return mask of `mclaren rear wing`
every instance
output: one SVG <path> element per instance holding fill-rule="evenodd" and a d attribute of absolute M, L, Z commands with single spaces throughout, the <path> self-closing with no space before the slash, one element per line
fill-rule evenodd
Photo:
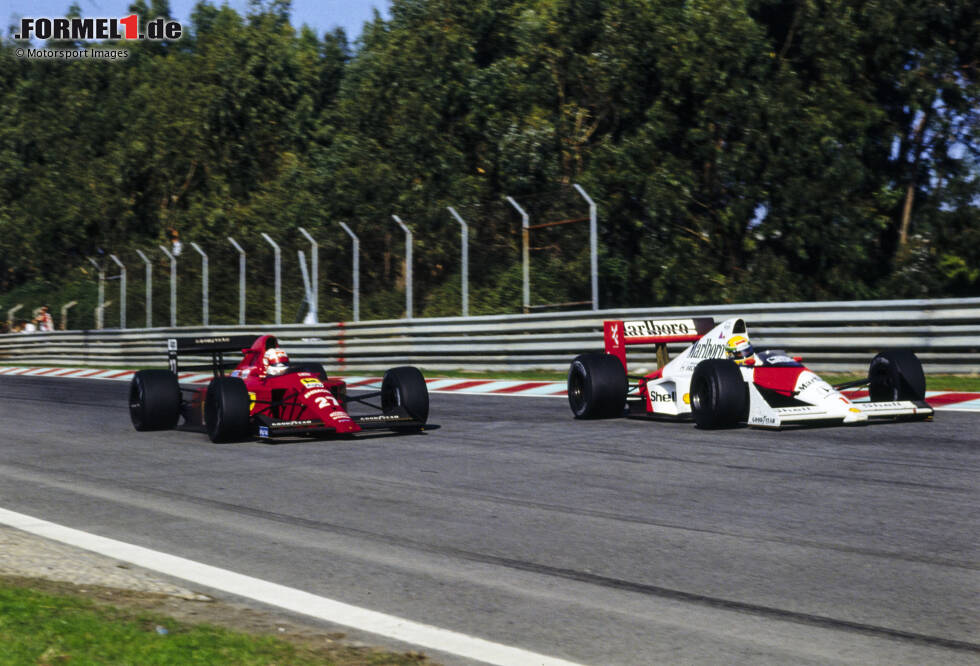
<path fill-rule="evenodd" d="M 630 345 L 647 344 L 655 345 L 657 355 L 658 367 L 662 368 L 669 360 L 666 347 L 668 343 L 696 342 L 714 327 L 714 320 L 710 318 L 681 318 L 683 319 L 652 320 L 604 321 L 605 352 L 619 358 L 627 372 L 626 347 Z"/>
<path fill-rule="evenodd" d="M 234 367 L 237 363 L 226 365 L 223 360 L 223 354 L 227 352 L 239 352 L 251 346 L 259 335 L 232 335 L 228 336 L 169 338 L 167 342 L 168 360 L 171 372 L 179 373 L 178 356 L 188 354 L 203 355 L 210 354 L 212 360 L 210 364 L 203 365 L 185 366 L 183 370 L 211 370 L 217 375 L 223 375 L 225 367 Z"/>

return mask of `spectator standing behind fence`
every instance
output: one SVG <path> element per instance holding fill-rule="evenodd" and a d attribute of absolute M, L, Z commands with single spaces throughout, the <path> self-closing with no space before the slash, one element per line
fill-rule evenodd
<path fill-rule="evenodd" d="M 44 304 L 41 308 L 35 319 L 37 330 L 42 332 L 53 331 L 54 329 L 54 324 L 52 315 L 50 314 L 48 306 Z"/>
<path fill-rule="evenodd" d="M 174 228 L 168 228 L 167 231 L 172 247 L 172 254 L 177 257 L 181 254 L 183 245 L 179 238 L 179 232 Z"/>

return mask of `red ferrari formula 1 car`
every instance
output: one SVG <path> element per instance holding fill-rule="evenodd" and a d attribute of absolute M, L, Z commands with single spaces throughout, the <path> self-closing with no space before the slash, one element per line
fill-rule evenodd
<path fill-rule="evenodd" d="M 368 429 L 385 429 L 403 432 L 423 430 L 428 416 L 429 398 L 425 381 L 418 368 L 407 366 L 393 368 L 385 372 L 380 390 L 353 396 L 348 394 L 346 384 L 342 379 L 328 377 L 322 365 L 315 363 L 290 364 L 274 335 L 168 339 L 169 370 L 142 370 L 136 373 L 130 385 L 129 404 L 132 422 L 137 431 L 173 429 L 183 416 L 185 426 L 204 429 L 213 442 L 241 441 L 253 437 L 264 439 L 286 436 L 325 436 L 356 433 Z M 211 354 L 210 365 L 182 368 L 186 370 L 213 370 L 214 377 L 207 386 L 179 386 L 179 354 Z M 223 372 L 233 365 L 224 363 L 225 352 L 239 352 L 243 356 L 228 376 Z M 366 406 L 381 413 L 353 416 L 348 412 L 352 402 Z"/>
<path fill-rule="evenodd" d="M 832 386 L 783 350 L 754 351 L 744 321 L 738 317 L 716 324 L 709 318 L 665 320 L 604 321 L 605 353 L 582 354 L 572 361 L 568 378 L 568 399 L 575 418 L 597 418 L 626 416 L 670 420 L 693 420 L 699 428 L 728 428 L 744 423 L 750 426 L 775 429 L 804 425 L 861 424 L 873 419 L 931 419 L 934 410 L 924 401 L 925 381 L 921 363 L 910 350 L 883 351 L 872 359 L 866 378 Z M 639 344 L 656 346 L 659 369 L 642 376 L 627 377 L 626 347 Z M 854 401 L 840 391 L 867 386 L 869 401 Z M 667 343 L 693 342 L 673 360 L 667 359 Z"/>

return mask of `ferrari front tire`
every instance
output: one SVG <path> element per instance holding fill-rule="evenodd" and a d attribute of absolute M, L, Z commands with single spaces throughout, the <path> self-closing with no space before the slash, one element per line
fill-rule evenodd
<path fill-rule="evenodd" d="M 911 400 L 920 401 L 925 399 L 925 379 L 921 363 L 912 351 L 904 350 L 890 350 L 878 354 L 871 362 L 868 375 L 869 381 L 869 398 L 873 402 Z"/>
<path fill-rule="evenodd" d="M 429 396 L 427 386 L 422 373 L 414 366 L 402 366 L 387 370 L 383 377 L 381 389 L 381 401 L 383 413 L 390 413 L 398 407 L 403 407 L 411 417 L 423 424 L 427 421 L 429 409 Z"/>
<path fill-rule="evenodd" d="M 697 427 L 703 429 L 730 428 L 747 419 L 748 409 L 748 393 L 747 386 L 738 367 L 733 361 L 725 359 L 707 359 L 697 364 L 691 379 L 690 391 L 692 415 Z"/>
<path fill-rule="evenodd" d="M 243 441 L 250 436 L 250 398 L 244 383 L 239 377 L 216 377 L 209 383 L 205 397 L 204 414 L 205 427 L 210 440 L 214 443 Z"/>
<path fill-rule="evenodd" d="M 628 387 L 626 373 L 622 363 L 618 357 L 603 353 L 586 353 L 578 356 L 572 361 L 569 371 L 567 384 L 569 404 L 575 418 L 583 419 L 619 417 L 623 415 Z"/>
<path fill-rule="evenodd" d="M 175 428 L 179 419 L 181 395 L 176 375 L 168 370 L 141 370 L 136 373 L 131 381 L 129 395 L 129 405 L 131 420 L 135 429 L 139 431 L 165 430 Z"/>

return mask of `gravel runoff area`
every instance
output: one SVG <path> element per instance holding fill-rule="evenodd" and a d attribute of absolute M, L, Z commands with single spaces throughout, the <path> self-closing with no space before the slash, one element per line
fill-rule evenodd
<path fill-rule="evenodd" d="M 135 567 L 123 562 L 9 527 L 0 527 L 0 575 L 24 578 L 34 578 L 71 583 L 80 586 L 97 586 L 174 597 L 188 601 L 213 602 L 211 597 L 197 593 L 168 581 L 150 571 Z"/>
<path fill-rule="evenodd" d="M 340 627 L 333 628 L 305 624 L 302 619 L 288 613 L 215 598 L 187 588 L 157 573 L 118 560 L 9 527 L 0 526 L 0 581 L 29 586 L 53 594 L 71 594 L 89 598 L 93 601 L 165 615 L 185 623 L 205 623 L 247 633 L 274 635 L 303 647 L 346 648 L 373 653 L 375 648 L 352 638 Z M 420 653 L 399 654 L 421 665 L 436 666 L 433 662 Z"/>

